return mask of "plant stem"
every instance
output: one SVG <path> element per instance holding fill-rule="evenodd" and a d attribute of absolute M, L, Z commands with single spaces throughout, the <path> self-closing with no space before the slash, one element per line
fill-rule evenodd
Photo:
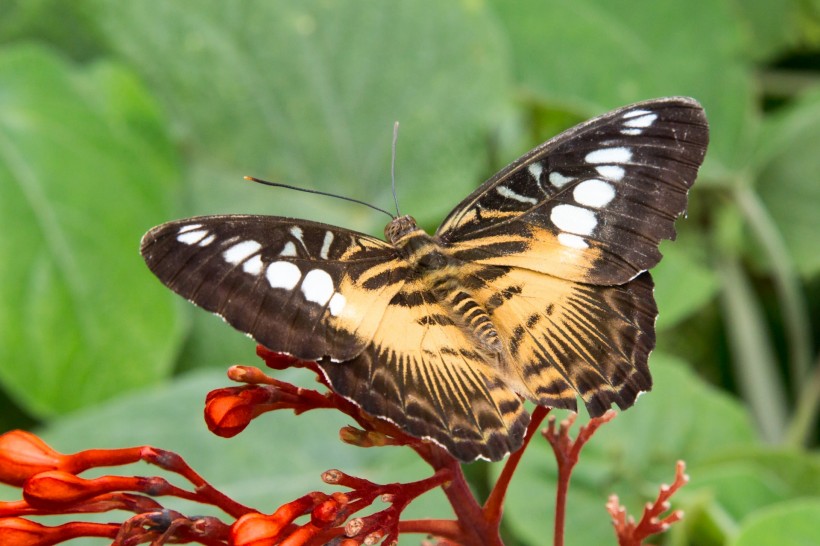
<path fill-rule="evenodd" d="M 556 500 L 554 526 L 554 546 L 564 546 L 566 501 L 573 464 L 567 464 L 568 461 L 557 457 L 558 467 L 558 480 L 556 492 Z"/>
<path fill-rule="evenodd" d="M 541 424 L 548 414 L 550 409 L 538 405 L 533 412 L 527 429 L 522 447 L 516 452 L 511 454 L 504 466 L 493 488 L 484 505 L 484 511 L 485 517 L 488 521 L 493 522 L 500 523 L 501 517 L 503 513 L 503 507 L 504 499 L 513 475 L 522 457 L 524 452 L 532 438 L 537 432 Z"/>
<path fill-rule="evenodd" d="M 795 393 L 799 396 L 803 381 L 807 379 L 811 363 L 811 336 L 809 328 L 810 322 L 803 295 L 801 294 L 800 283 L 791 258 L 780 233 L 774 221 L 756 193 L 747 185 L 738 185 L 734 191 L 734 198 L 740 211 L 766 254 L 772 271 L 775 289 L 780 305 L 788 341 L 790 358 L 790 370 Z"/>
<path fill-rule="evenodd" d="M 817 358 L 813 372 L 806 382 L 798 398 L 797 406 L 793 415 L 786 434 L 786 442 L 788 445 L 795 446 L 803 445 L 808 437 L 813 428 L 817 418 L 817 411 L 820 406 L 820 357 Z"/>
<path fill-rule="evenodd" d="M 764 440 L 770 443 L 782 442 L 787 417 L 786 398 L 776 360 L 762 310 L 747 276 L 741 267 L 736 256 L 727 255 L 717 259 L 717 267 L 722 283 L 721 298 L 727 335 L 733 354 L 734 371 L 744 400 L 751 410 Z"/>
<path fill-rule="evenodd" d="M 442 488 L 456 516 L 461 535 L 460 543 L 478 546 L 503 546 L 500 536 L 497 522 L 490 522 L 486 520 L 483 509 L 478 503 L 468 485 L 459 462 L 442 449 L 427 444 L 422 448 L 415 448 L 420 456 L 438 472 L 444 469 L 450 470 L 452 478 L 449 484 L 445 484 Z"/>

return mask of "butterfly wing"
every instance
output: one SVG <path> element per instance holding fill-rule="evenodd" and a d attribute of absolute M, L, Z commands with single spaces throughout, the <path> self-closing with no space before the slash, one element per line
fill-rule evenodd
<path fill-rule="evenodd" d="M 450 213 L 436 232 L 442 242 L 452 246 L 454 256 L 465 261 L 493 265 L 516 266 L 574 281 L 603 285 L 617 285 L 625 282 L 657 264 L 661 257 L 658 247 L 660 240 L 675 238 L 674 221 L 685 210 L 687 195 L 704 157 L 708 140 L 708 129 L 703 110 L 696 101 L 686 98 L 666 98 L 639 103 L 616 110 L 571 129 L 532 150 L 487 181 Z"/>
<path fill-rule="evenodd" d="M 490 355 L 476 349 L 474 337 L 450 319 L 451 313 L 422 283 L 408 281 L 390 302 L 371 343 L 361 355 L 349 361 L 336 363 L 325 360 L 319 362 L 335 391 L 357 402 L 366 411 L 396 423 L 413 436 L 433 440 L 462 461 L 472 461 L 479 458 L 495 461 L 520 448 L 529 418 L 518 396 L 498 374 L 498 355 Z"/>
<path fill-rule="evenodd" d="M 614 403 L 623 409 L 632 405 L 640 392 L 649 390 L 651 382 L 647 359 L 655 344 L 654 325 L 657 309 L 652 295 L 653 283 L 648 272 L 622 285 L 610 286 L 595 286 L 576 283 L 523 268 L 509 268 L 504 275 L 495 276 L 474 294 L 485 306 L 503 341 L 510 363 L 503 369 L 503 379 L 523 395 L 541 405 L 576 410 L 576 399 L 580 395 L 592 417 L 602 415 Z"/>
<path fill-rule="evenodd" d="M 373 237 L 323 224 L 270 216 L 232 216 L 196 217 L 164 224 L 149 231 L 143 238 L 141 251 L 148 266 L 165 285 L 197 305 L 222 317 L 230 324 L 272 350 L 286 353 L 308 360 L 328 357 L 338 361 L 350 359 L 360 354 L 370 342 L 378 327 L 387 302 L 399 291 L 404 281 L 402 264 L 390 245 Z"/>
<path fill-rule="evenodd" d="M 506 349 L 509 364 L 503 369 L 502 378 L 520 393 L 540 404 L 575 409 L 578 394 L 592 416 L 601 415 L 613 402 L 623 409 L 631 405 L 639 393 L 652 387 L 647 361 L 655 342 L 654 323 L 657 312 L 648 269 L 660 261 L 659 240 L 675 236 L 673 221 L 685 210 L 687 194 L 705 154 L 709 131 L 701 106 L 689 98 L 667 98 L 640 103 L 614 111 L 580 125 L 539 146 L 488 180 L 450 214 L 438 230 L 438 237 L 454 259 L 504 271 L 476 284 L 474 295 L 486 307 Z"/>
<path fill-rule="evenodd" d="M 270 349 L 308 360 L 317 360 L 335 391 L 374 415 L 387 419 L 412 435 L 436 441 L 462 460 L 471 461 L 479 457 L 496 460 L 520 447 L 528 418 L 517 395 L 501 381 L 495 369 L 495 358 L 475 351 L 467 333 L 447 320 L 448 312 L 407 269 L 407 264 L 389 244 L 366 235 L 318 223 L 268 216 L 209 216 L 171 222 L 152 229 L 143 238 L 142 253 L 150 269 L 171 289 L 203 308 L 222 316 L 228 323 Z"/>

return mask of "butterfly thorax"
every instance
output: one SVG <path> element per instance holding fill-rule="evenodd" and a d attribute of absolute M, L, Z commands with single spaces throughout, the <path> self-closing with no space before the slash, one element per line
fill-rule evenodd
<path fill-rule="evenodd" d="M 464 270 L 464 264 L 449 255 L 436 238 L 431 236 L 417 226 L 415 219 L 410 216 L 402 216 L 391 221 L 385 228 L 385 235 L 407 262 L 412 273 L 411 277 L 433 301 L 447 304 L 446 308 L 451 310 L 451 319 L 473 335 L 482 347 L 491 353 L 497 354 L 502 351 L 502 345 L 496 329 L 484 307 L 470 295 L 460 280 L 459 273 Z"/>

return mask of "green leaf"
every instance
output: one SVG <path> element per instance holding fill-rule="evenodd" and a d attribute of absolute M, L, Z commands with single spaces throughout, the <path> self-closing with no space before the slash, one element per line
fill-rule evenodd
<path fill-rule="evenodd" d="M 0 45 L 18 41 L 37 42 L 47 44 L 73 59 L 89 59 L 99 55 L 101 43 L 93 22 L 93 12 L 82 9 L 82 2 L 65 2 L 61 0 L 4 0 L 0 5 Z"/>
<path fill-rule="evenodd" d="M 223 373 L 199 371 L 184 375 L 165 386 L 145 389 L 56 421 L 42 433 L 45 440 L 57 450 L 66 453 L 92 448 L 119 448 L 148 444 L 177 452 L 210 483 L 236 500 L 266 513 L 271 513 L 280 505 L 316 489 L 329 493 L 342 490 L 322 483 L 321 472 L 333 468 L 380 483 L 406 482 L 426 478 L 432 474 L 432 469 L 408 448 L 389 447 L 365 449 L 341 443 L 338 434 L 341 427 L 354 424 L 350 418 L 336 411 L 318 410 L 296 415 L 289 411 L 272 412 L 259 417 L 242 433 L 231 439 L 218 438 L 207 430 L 202 413 L 205 397 L 210 390 L 231 385 Z M 425 495 L 408 508 L 407 518 L 432 517 L 453 518 L 452 511 L 443 494 L 438 490 Z M 158 500 L 166 506 L 190 514 L 225 515 L 214 508 L 164 496 Z M 98 469 L 93 474 L 146 475 L 167 475 L 158 469 L 141 465 Z M 294 369 L 276 373 L 276 378 L 297 383 L 305 387 L 322 389 L 312 381 L 312 372 Z M 174 476 L 173 482 L 190 490 L 190 485 Z M 112 521 L 112 514 L 102 514 L 101 521 Z M 12 498 L 13 491 L 5 490 L 3 498 Z M 377 501 L 373 506 L 380 509 L 388 506 Z"/>
<path fill-rule="evenodd" d="M 747 24 L 748 39 L 745 49 L 747 55 L 752 59 L 758 61 L 775 60 L 778 55 L 788 55 L 790 49 L 798 45 L 800 40 L 798 20 L 799 12 L 799 3 L 792 0 L 781 0 L 774 2 L 767 0 L 739 0 L 736 5 L 739 14 Z"/>
<path fill-rule="evenodd" d="M 290 0 L 277 2 L 255 1 L 237 3 L 214 0 L 190 2 L 96 0 L 101 25 L 113 48 L 130 61 L 158 92 L 192 155 L 192 210 L 198 213 L 260 210 L 270 214 L 303 216 L 380 234 L 386 219 L 362 207 L 317 197 L 249 185 L 240 181 L 242 173 L 336 192 L 393 208 L 390 186 L 390 149 L 393 121 L 401 121 L 396 168 L 400 205 L 425 225 L 433 225 L 480 181 L 485 169 L 485 133 L 509 108 L 506 51 L 492 20 L 480 7 L 430 1 L 409 2 Z"/>
<path fill-rule="evenodd" d="M 805 96 L 781 114 L 772 117 L 766 124 L 760 135 L 757 168 L 759 172 L 756 184 L 757 190 L 779 229 L 780 234 L 799 272 L 806 277 L 816 275 L 820 270 L 820 254 L 817 250 L 817 237 L 820 232 L 820 218 L 817 205 L 820 201 L 820 185 L 817 174 L 820 170 L 820 157 L 816 152 L 820 147 L 820 91 L 816 91 Z"/>
<path fill-rule="evenodd" d="M 0 54 L 0 212 L 4 222 L 0 245 L 0 379 L 13 398 L 34 414 L 44 417 L 110 397 L 119 392 L 157 381 L 168 373 L 179 342 L 180 322 L 172 297 L 150 277 L 137 252 L 141 235 L 151 224 L 167 215 L 177 174 L 173 155 L 155 106 L 131 74 L 114 64 L 98 64 L 85 68 L 75 67 L 47 50 L 33 47 L 6 48 Z"/>
<path fill-rule="evenodd" d="M 670 328 L 684 320 L 703 308 L 715 297 L 718 287 L 718 280 L 713 270 L 706 265 L 703 257 L 699 255 L 703 248 L 703 238 L 698 237 L 691 240 L 666 241 L 660 246 L 664 259 L 651 271 L 655 284 L 655 295 L 659 310 L 656 328 L 659 331 Z"/>
<path fill-rule="evenodd" d="M 560 105 L 587 116 L 641 99 L 671 95 L 690 95 L 701 101 L 706 108 L 712 130 L 710 148 L 705 167 L 713 175 L 721 174 L 746 163 L 756 118 L 751 65 L 741 59 L 739 51 L 743 46 L 745 28 L 736 16 L 734 3 L 729 0 L 696 0 L 685 2 L 646 2 L 642 0 L 582 0 L 570 2 L 559 0 L 524 0 L 516 2 L 494 0 L 492 4 L 508 30 L 514 55 L 516 74 L 525 89 L 541 100 Z"/>
<path fill-rule="evenodd" d="M 717 263 L 722 285 L 721 300 L 729 345 L 733 350 L 732 358 L 735 373 L 739 383 L 738 388 L 743 398 L 747 403 L 759 427 L 762 437 L 773 444 L 784 439 L 788 410 L 784 385 L 779 372 L 779 366 L 765 322 L 765 316 L 759 300 L 753 289 L 749 278 L 736 258 L 726 254 Z"/>
<path fill-rule="evenodd" d="M 735 540 L 731 542 L 731 546 L 810 546 L 820 543 L 820 527 L 818 523 L 820 519 L 820 500 L 814 499 L 800 499 L 774 506 L 761 511 L 748 519 L 744 524 Z"/>
<path fill-rule="evenodd" d="M 655 352 L 651 364 L 655 385 L 650 393 L 643 395 L 634 408 L 619 414 L 615 420 L 601 427 L 584 449 L 572 477 L 567 507 L 566 545 L 607 544 L 614 543 L 614 536 L 605 505 L 610 494 L 616 493 L 632 514 L 638 517 L 644 503 L 654 498 L 661 483 L 670 483 L 674 476 L 675 462 L 680 459 L 686 460 L 688 473 L 695 474 L 697 469 L 724 450 L 755 445 L 755 434 L 742 408 L 735 402 L 700 380 L 681 361 Z M 545 440 L 537 436 L 528 449 L 512 482 L 505 511 L 506 520 L 517 535 L 531 544 L 543 544 L 552 529 L 556 483 L 554 455 Z M 687 485 L 687 495 L 693 490 Z"/>
<path fill-rule="evenodd" d="M 761 447 L 752 447 L 718 456 L 708 464 L 701 466 L 692 475 L 692 480 L 688 488 L 709 496 L 722 512 L 732 518 L 736 526 L 756 510 L 802 496 L 814 496 L 820 488 L 820 457 L 816 454 L 808 454 L 803 452 L 777 450 Z"/>

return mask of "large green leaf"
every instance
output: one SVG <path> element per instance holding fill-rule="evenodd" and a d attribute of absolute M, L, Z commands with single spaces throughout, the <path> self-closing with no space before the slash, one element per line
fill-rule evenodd
<path fill-rule="evenodd" d="M 744 28 L 733 12 L 734 6 L 730 0 L 696 0 L 685 2 L 647 2 L 640 0 L 582 0 L 570 2 L 559 0 L 527 0 L 516 2 L 493 0 L 493 4 L 508 30 L 514 54 L 516 74 L 524 87 L 541 100 L 565 106 L 586 116 L 640 99 L 669 95 L 690 95 L 704 103 L 712 129 L 710 148 L 705 167 L 713 175 L 720 175 L 746 162 L 755 121 L 751 66 L 740 60 Z"/>
<path fill-rule="evenodd" d="M 45 49 L 21 46 L 0 51 L 0 214 L 4 228 L 0 235 L 0 379 L 13 397 L 33 413 L 43 417 L 104 399 L 124 390 L 153 382 L 168 373 L 179 341 L 180 323 L 171 297 L 148 275 L 137 253 L 140 236 L 151 224 L 167 215 L 177 178 L 176 163 L 155 106 L 131 73 L 114 64 L 97 64 L 84 68 L 77 68 Z"/>
<path fill-rule="evenodd" d="M 820 457 L 816 454 L 771 449 L 760 446 L 720 454 L 713 460 L 701 466 L 692 476 L 691 489 L 710 498 L 725 516 L 732 519 L 734 526 L 738 526 L 761 509 L 799 497 L 817 496 L 820 486 Z"/>
<path fill-rule="evenodd" d="M 655 296 L 659 310 L 656 328 L 659 331 L 672 327 L 703 308 L 714 298 L 718 288 L 718 280 L 713 270 L 705 265 L 705 259 L 702 255 L 704 239 L 700 237 L 688 237 L 674 242 L 666 241 L 660 247 L 665 258 L 651 271 L 655 284 Z"/>
<path fill-rule="evenodd" d="M 484 144 L 488 127 L 508 110 L 508 72 L 503 44 L 491 18 L 481 8 L 429 0 L 410 2 L 290 0 L 275 2 L 169 1 L 120 2 L 116 0 L 95 0 L 100 22 L 113 48 L 131 62 L 156 89 L 191 154 L 193 209 L 197 213 L 259 210 L 271 214 L 304 216 L 380 233 L 386 219 L 367 209 L 318 197 L 253 187 L 239 181 L 242 173 L 342 193 L 390 208 L 390 146 L 393 121 L 401 121 L 397 165 L 400 204 L 425 224 L 434 224 L 481 180 L 485 167 Z"/>
<path fill-rule="evenodd" d="M 614 544 L 613 530 L 604 506 L 610 494 L 617 493 L 633 514 L 639 515 L 642 504 L 654 498 L 661 483 L 670 483 L 674 476 L 675 461 L 686 460 L 689 474 L 695 474 L 699 465 L 705 464 L 723 450 L 754 445 L 754 432 L 744 412 L 737 403 L 696 378 L 681 361 L 656 353 L 651 362 L 655 385 L 650 393 L 644 395 L 635 406 L 601 428 L 583 450 L 580 461 L 573 474 L 567 506 L 566 545 Z M 537 436 L 524 456 L 511 486 L 505 516 L 515 532 L 530 544 L 543 544 L 551 533 L 556 485 L 554 456 L 547 443 Z"/>
<path fill-rule="evenodd" d="M 731 546 L 812 546 L 820 543 L 820 499 L 801 499 L 779 505 L 763 510 L 747 521 L 740 531 L 735 540 L 731 542 Z"/>
<path fill-rule="evenodd" d="M 757 189 L 771 216 L 799 272 L 805 276 L 816 275 L 820 270 L 820 253 L 818 249 L 818 235 L 820 231 L 820 215 L 817 210 L 820 199 L 820 156 L 817 152 L 820 147 L 820 92 L 815 91 L 803 97 L 781 114 L 772 117 L 764 127 L 760 140 L 756 166 L 760 171 L 757 183 Z"/>
<path fill-rule="evenodd" d="M 747 23 L 747 41 L 745 49 L 748 56 L 755 60 L 776 59 L 778 55 L 783 55 L 798 44 L 801 36 L 799 29 L 800 2 L 793 0 L 781 0 L 774 2 L 767 0 L 739 0 L 736 4 L 737 13 Z"/>

